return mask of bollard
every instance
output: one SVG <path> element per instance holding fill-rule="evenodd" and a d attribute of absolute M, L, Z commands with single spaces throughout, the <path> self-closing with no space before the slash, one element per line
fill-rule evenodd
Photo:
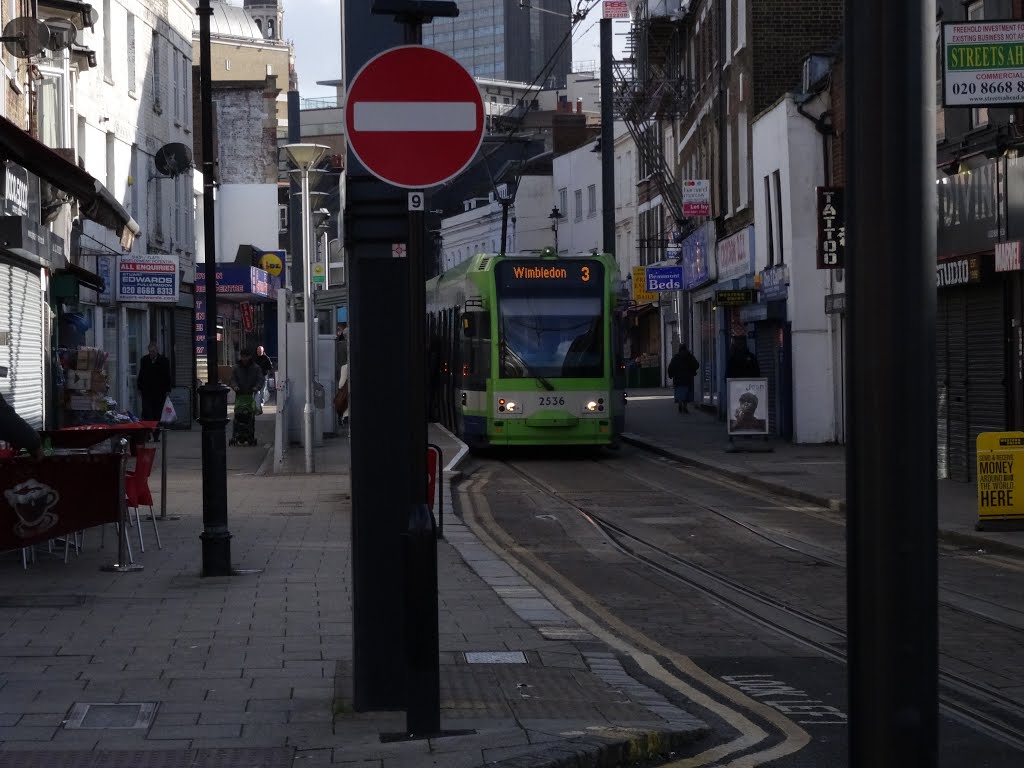
<path fill-rule="evenodd" d="M 159 519 L 166 520 L 167 516 L 167 468 L 168 446 L 168 439 L 169 429 L 161 429 L 162 436 L 161 457 L 161 507 Z"/>
<path fill-rule="evenodd" d="M 406 731 L 408 736 L 422 737 L 440 733 L 440 692 L 436 529 L 432 515 L 426 504 L 420 503 L 412 506 L 403 543 L 405 567 L 405 648 L 407 693 L 406 698 Z"/>

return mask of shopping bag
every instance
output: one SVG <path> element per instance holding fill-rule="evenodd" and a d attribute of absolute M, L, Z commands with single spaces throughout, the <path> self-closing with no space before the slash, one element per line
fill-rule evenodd
<path fill-rule="evenodd" d="M 175 408 L 169 396 L 166 396 L 162 411 L 160 421 L 161 424 L 174 424 L 177 420 L 177 416 Z"/>

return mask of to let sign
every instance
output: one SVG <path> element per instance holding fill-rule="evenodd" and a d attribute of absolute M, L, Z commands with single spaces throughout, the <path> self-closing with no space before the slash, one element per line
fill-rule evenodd
<path fill-rule="evenodd" d="M 345 123 L 349 148 L 369 173 L 394 186 L 417 189 L 438 185 L 459 175 L 474 158 L 482 141 L 484 129 L 483 103 L 479 87 L 467 70 L 452 57 L 427 47 L 411 45 L 392 48 L 370 59 L 352 79 L 345 102 Z"/>
<path fill-rule="evenodd" d="M 845 263 L 845 222 L 843 189 L 834 187 L 817 187 L 817 269 L 836 269 L 843 268 Z"/>
<path fill-rule="evenodd" d="M 683 216 L 705 217 L 710 215 L 710 180 L 683 180 L 682 185 Z"/>
<path fill-rule="evenodd" d="M 624 0 L 604 0 L 602 6 L 603 18 L 610 19 L 629 18 L 628 3 Z"/>

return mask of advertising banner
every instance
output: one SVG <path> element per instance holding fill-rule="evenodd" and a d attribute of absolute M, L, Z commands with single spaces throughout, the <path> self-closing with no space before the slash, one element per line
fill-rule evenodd
<path fill-rule="evenodd" d="M 602 18 L 609 19 L 629 19 L 629 14 L 628 3 L 624 0 L 605 0 L 602 4 Z"/>
<path fill-rule="evenodd" d="M 1021 241 L 1015 241 L 996 243 L 994 252 L 995 262 L 995 268 L 996 272 L 1021 271 Z"/>
<path fill-rule="evenodd" d="M 0 551 L 13 550 L 97 525 L 119 521 L 121 508 L 120 487 L 123 457 L 118 453 L 48 457 L 40 461 L 24 459 L 0 459 Z"/>
<path fill-rule="evenodd" d="M 978 435 L 976 442 L 977 464 L 978 530 L 983 529 L 984 522 L 1001 521 L 1016 521 L 1015 530 L 1024 527 L 1024 432 L 985 432 Z"/>
<path fill-rule="evenodd" d="M 647 290 L 646 275 L 646 268 L 642 266 L 634 266 L 632 269 L 632 286 L 633 300 L 638 304 L 651 303 L 658 300 L 658 294 Z M 341 322 L 347 321 L 347 317 L 343 320 L 339 315 L 338 321 Z"/>
<path fill-rule="evenodd" d="M 716 248 L 716 257 L 718 268 L 718 280 L 726 280 L 738 278 L 754 273 L 754 249 L 753 245 L 754 227 L 750 226 L 718 242 Z"/>
<path fill-rule="evenodd" d="M 682 266 L 662 266 L 658 267 L 646 267 L 646 286 L 648 291 L 655 292 L 680 290 L 683 286 L 683 270 Z"/>
<path fill-rule="evenodd" d="M 727 399 L 728 435 L 765 435 L 769 434 L 768 415 L 768 387 L 767 378 L 734 379 L 730 378 L 727 382 L 728 401 Z"/>
<path fill-rule="evenodd" d="M 179 256 L 166 254 L 138 256 L 122 253 L 118 257 L 117 302 L 178 303 L 179 277 Z"/>
<path fill-rule="evenodd" d="M 682 246 L 682 261 L 684 270 L 683 281 L 683 288 L 689 290 L 697 287 L 707 282 L 712 278 L 711 267 L 712 251 L 708 225 L 702 225 L 684 240 Z M 711 227 L 713 232 L 714 225 L 712 222 Z"/>

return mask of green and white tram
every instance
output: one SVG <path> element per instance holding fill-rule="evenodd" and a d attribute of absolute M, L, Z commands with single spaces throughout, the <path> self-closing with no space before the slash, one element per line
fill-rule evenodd
<path fill-rule="evenodd" d="M 470 447 L 556 445 L 617 446 L 625 424 L 625 371 L 621 357 L 618 273 L 614 257 L 604 254 L 560 258 L 550 248 L 540 254 L 475 256 L 427 283 L 427 301 L 432 416 L 456 432 Z"/>

